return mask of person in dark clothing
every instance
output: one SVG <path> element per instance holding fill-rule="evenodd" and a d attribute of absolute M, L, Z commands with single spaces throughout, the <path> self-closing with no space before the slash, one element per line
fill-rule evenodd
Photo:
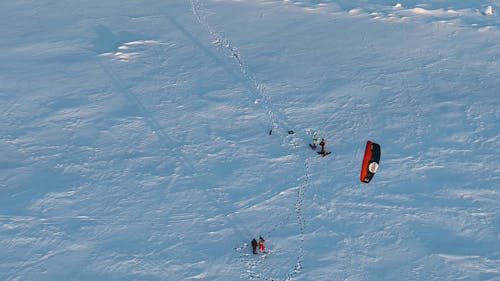
<path fill-rule="evenodd" d="M 253 254 L 257 254 L 257 249 L 258 243 L 255 238 L 251 241 L 251 242 Z"/>
<path fill-rule="evenodd" d="M 324 138 L 322 138 L 320 143 L 321 149 L 320 154 L 326 155 L 324 154 L 326 154 L 325 147 L 325 142 Z"/>

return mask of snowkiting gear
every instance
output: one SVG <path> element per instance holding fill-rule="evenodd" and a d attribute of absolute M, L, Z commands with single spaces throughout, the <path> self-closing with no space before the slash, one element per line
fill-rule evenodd
<path fill-rule="evenodd" d="M 325 151 L 325 140 L 323 137 L 320 143 L 321 149 L 321 151 L 317 152 L 319 154 L 323 156 L 323 157 L 331 153 L 331 151 Z"/>

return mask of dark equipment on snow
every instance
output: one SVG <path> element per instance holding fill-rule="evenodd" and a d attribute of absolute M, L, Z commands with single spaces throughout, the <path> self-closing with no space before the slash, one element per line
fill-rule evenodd
<path fill-rule="evenodd" d="M 289 130 L 288 133 L 289 134 L 294 134 L 294 131 L 293 130 Z"/>
<path fill-rule="evenodd" d="M 360 175 L 360 180 L 365 183 L 369 183 L 377 171 L 378 169 L 380 159 L 381 151 L 380 145 L 371 141 L 367 141 L 364 154 Z"/>
<path fill-rule="evenodd" d="M 321 152 L 320 150 L 318 153 L 317 151 L 318 154 L 324 157 L 332 153 L 331 152 L 331 151 L 326 152 L 326 151 Z"/>

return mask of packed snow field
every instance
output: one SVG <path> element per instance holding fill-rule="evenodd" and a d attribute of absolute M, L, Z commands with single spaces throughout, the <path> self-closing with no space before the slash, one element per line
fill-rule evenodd
<path fill-rule="evenodd" d="M 293 1 L 174 0 L 170 1 L 26 1 L 8 1 L 1 4 L 0 81 L 1 111 L 0 172 L 0 280 L 402 280 L 500 280 L 500 121 L 500 2 L 496 1 Z M 366 140 L 381 144 L 382 155 L 378 172 L 368 185 L 358 180 Z M 314 132 L 325 139 L 330 155 L 322 158 L 307 146 Z M 266 239 L 266 253 L 252 254 L 249 241 L 261 235 Z"/>

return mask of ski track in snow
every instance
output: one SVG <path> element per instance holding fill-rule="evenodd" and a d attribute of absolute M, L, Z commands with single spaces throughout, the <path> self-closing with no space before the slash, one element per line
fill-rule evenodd
<path fill-rule="evenodd" d="M 162 127 L 156 119 L 153 113 L 147 109 L 136 95 L 124 85 L 120 79 L 111 68 L 110 66 L 107 66 L 105 62 L 98 62 L 102 70 L 106 73 L 112 84 L 118 92 L 123 94 L 129 102 L 137 108 L 139 112 L 146 120 L 148 125 L 154 134 L 157 135 L 159 143 L 162 146 L 159 152 L 165 154 L 165 150 L 168 149 L 164 144 L 174 144 L 179 147 L 181 146 L 180 142 L 176 140 L 164 131 Z M 197 174 L 194 168 L 191 160 L 185 157 L 183 153 L 179 153 L 182 165 L 187 168 L 187 172 L 193 175 Z M 167 188 L 171 189 L 173 186 L 177 178 L 173 171 L 171 181 L 167 184 Z"/>
<path fill-rule="evenodd" d="M 246 84 L 249 91 L 253 96 L 255 100 L 263 100 L 266 113 L 272 124 L 273 131 L 281 136 L 283 141 L 283 131 L 290 127 L 287 123 L 285 118 L 283 118 L 283 114 L 273 107 L 269 96 L 265 90 L 265 86 L 261 83 L 258 82 L 257 78 L 250 73 L 245 65 L 237 48 L 227 39 L 213 29 L 206 19 L 201 14 L 202 7 L 200 2 L 197 0 L 191 0 L 192 7 L 192 11 L 198 23 L 204 27 L 213 39 L 212 44 L 216 46 L 219 51 L 227 53 L 237 63 L 241 76 L 245 79 L 242 79 Z"/>
<path fill-rule="evenodd" d="M 271 121 L 274 134 L 278 135 L 284 144 L 298 148 L 297 141 L 288 142 L 282 128 L 290 128 L 285 120 L 272 105 L 263 85 L 258 82 L 247 70 L 236 48 L 227 40 L 218 35 L 209 25 L 204 23 L 199 13 L 201 5 L 196 1 L 192 1 L 193 12 L 199 23 L 203 25 L 216 40 L 213 44 L 223 50 L 227 49 L 238 65 L 242 79 L 246 83 L 247 89 L 253 96 L 254 100 L 260 99 L 264 101 L 267 115 Z M 126 62 L 139 53 L 127 53 L 123 51 L 118 51 L 114 53 L 101 55 L 106 61 L 98 61 L 101 68 L 117 92 L 122 94 L 126 99 L 146 121 L 149 128 L 158 138 L 160 145 L 160 153 L 167 155 L 166 151 L 171 149 L 164 144 L 173 144 L 177 147 L 181 147 L 182 143 L 166 132 L 152 113 L 132 90 L 128 88 L 107 60 L 109 54 L 119 62 Z M 270 268 L 266 268 L 264 262 L 266 255 L 272 254 L 272 250 L 255 260 L 246 244 L 234 249 L 239 255 L 239 259 L 247 265 L 246 272 L 241 275 L 249 280 L 277 280 L 273 277 L 281 273 L 274 273 Z M 284 280 L 288 280 L 299 273 L 302 266 L 305 220 L 303 216 L 303 203 L 305 191 L 308 185 L 309 173 L 307 158 L 304 162 L 306 171 L 305 180 L 298 188 L 294 214 L 299 225 L 300 244 L 295 266 L 285 276 Z M 182 170 L 187 175 L 194 176 L 198 174 L 191 159 L 180 153 L 177 167 L 167 187 L 171 190 Z M 220 214 L 233 208 L 229 203 L 208 193 L 208 190 L 200 189 L 205 198 L 209 198 L 211 207 Z M 241 237 L 251 232 L 242 224 L 235 221 L 229 216 L 222 216 L 227 225 L 232 225 Z M 167 18 L 185 35 L 201 49 L 205 48 L 196 38 L 171 17 Z M 281 226 L 288 223 L 293 213 L 279 223 L 269 228 L 263 235 L 270 235 Z M 232 71 L 225 67 L 222 62 L 206 49 L 205 52 L 223 67 L 228 72 Z M 133 41 L 125 44 L 125 46 L 133 45 Z"/>
<path fill-rule="evenodd" d="M 229 39 L 224 37 L 211 26 L 203 15 L 203 7 L 199 0 L 191 0 L 192 12 L 199 24 L 206 29 L 213 41 L 212 44 L 219 50 L 232 58 L 238 67 L 243 81 L 248 85 L 247 88 L 255 100 L 263 100 L 265 111 L 271 123 L 272 132 L 277 134 L 280 138 L 283 144 L 287 144 L 299 151 L 304 148 L 294 139 L 288 143 L 284 131 L 293 128 L 288 123 L 284 114 L 274 107 L 264 85 L 248 70 L 238 50 Z M 308 156 L 304 153 L 299 153 L 304 161 L 304 180 L 298 187 L 296 203 L 294 207 L 296 219 L 299 226 L 299 235 L 300 243 L 295 266 L 284 276 L 284 280 L 289 280 L 301 271 L 304 255 L 304 234 L 306 222 L 304 217 L 303 204 L 305 193 L 309 186 L 310 173 Z M 242 276 L 251 280 L 272 280 L 276 279 L 270 272 L 270 268 L 261 265 L 263 257 L 257 259 L 247 258 L 252 255 L 241 252 L 247 250 L 246 244 L 235 249 L 240 256 L 240 260 L 245 262 L 247 267 L 245 272 Z M 272 227 L 273 228 L 265 233 L 269 235 L 281 225 L 281 223 Z M 258 274 L 257 268 L 263 272 Z M 289 219 L 282 220 L 285 222 Z"/>
<path fill-rule="evenodd" d="M 173 144 L 177 147 L 181 147 L 182 143 L 166 132 L 155 117 L 153 112 L 148 109 L 141 101 L 137 95 L 132 92 L 118 76 L 111 65 L 108 65 L 109 61 L 99 61 L 100 68 L 104 71 L 111 82 L 112 86 L 127 99 L 128 103 L 132 105 L 136 108 L 139 115 L 146 119 L 148 126 L 152 132 L 158 136 L 158 142 L 161 144 L 160 153 L 167 155 L 166 151 L 170 149 L 165 144 Z M 172 191 L 178 176 L 183 173 L 187 176 L 195 177 L 199 174 L 195 168 L 192 160 L 182 152 L 176 153 L 181 161 L 177 161 L 177 166 L 172 173 L 172 178 L 165 187 Z M 224 214 L 226 210 L 230 210 L 234 208 L 230 203 L 223 200 L 218 196 L 214 196 L 209 193 L 208 189 L 197 189 L 197 191 L 203 193 L 204 197 L 208 199 L 210 207 L 219 214 Z M 234 229 L 241 237 L 251 232 L 241 223 L 236 221 L 229 216 L 221 216 L 226 225 L 232 225 Z M 123 62 L 123 57 L 130 57 L 126 54 L 113 54 L 119 61 Z M 173 22 L 185 35 L 187 31 L 181 27 L 179 23 Z M 251 265 L 256 268 L 263 261 L 261 260 Z M 253 273 L 249 276 L 259 276 Z M 240 258 L 248 255 L 242 254 Z M 265 280 L 270 280 L 272 279 L 258 278 Z M 191 218 L 191 213 L 186 215 Z M 192 39 L 191 35 L 187 36 Z M 170 21 L 174 20 L 170 17 Z"/>

